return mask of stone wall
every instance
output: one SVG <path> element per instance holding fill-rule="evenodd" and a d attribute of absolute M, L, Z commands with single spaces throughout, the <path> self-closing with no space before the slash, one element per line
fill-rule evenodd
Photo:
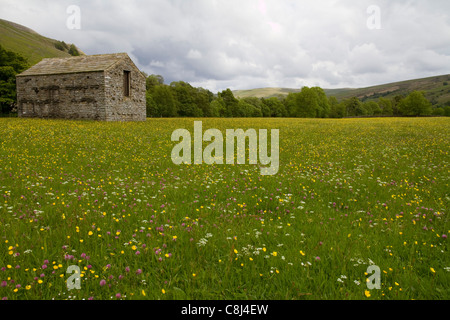
<path fill-rule="evenodd" d="M 146 121 L 146 104 L 145 95 L 146 89 L 145 78 L 142 74 L 139 69 L 137 69 L 129 58 L 121 60 L 112 67 L 105 71 L 105 102 L 108 107 L 106 111 L 106 121 Z M 130 71 L 130 94 L 128 97 L 124 96 L 124 71 Z"/>
<path fill-rule="evenodd" d="M 104 90 L 104 72 L 89 72 L 87 73 L 61 74 L 59 75 L 35 75 L 31 76 L 17 77 L 18 117 L 24 117 L 52 118 L 71 119 L 83 119 L 106 120 L 106 114 Z"/>
<path fill-rule="evenodd" d="M 26 117 L 73 119 L 88 119 L 110 121 L 146 121 L 145 78 L 140 71 L 127 56 L 104 71 L 96 71 L 48 75 L 32 75 L 16 77 L 18 104 L 18 117 Z M 124 71 L 130 71 L 130 96 L 124 96 Z"/>

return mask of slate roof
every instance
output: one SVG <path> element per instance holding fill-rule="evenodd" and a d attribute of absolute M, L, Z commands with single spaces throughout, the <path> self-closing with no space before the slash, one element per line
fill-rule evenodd
<path fill-rule="evenodd" d="M 87 55 L 65 58 L 45 58 L 35 65 L 18 75 L 17 76 L 45 75 L 62 74 L 72 73 L 91 72 L 102 71 L 106 70 L 117 62 L 129 56 L 125 53 L 116 53 L 114 54 Z"/>

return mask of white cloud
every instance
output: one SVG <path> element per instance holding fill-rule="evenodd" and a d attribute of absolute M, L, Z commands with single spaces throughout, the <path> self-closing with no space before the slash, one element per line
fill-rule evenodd
<path fill-rule="evenodd" d="M 382 52 L 372 43 L 365 43 L 355 47 L 350 51 L 348 57 L 348 61 L 352 63 L 349 66 L 352 73 L 357 74 L 376 73 L 380 73 L 384 72 L 386 65 Z"/>
<path fill-rule="evenodd" d="M 195 59 L 193 60 L 201 59 L 202 57 L 202 55 L 200 51 L 194 49 L 190 49 L 187 55 L 188 60 L 189 59 Z"/>

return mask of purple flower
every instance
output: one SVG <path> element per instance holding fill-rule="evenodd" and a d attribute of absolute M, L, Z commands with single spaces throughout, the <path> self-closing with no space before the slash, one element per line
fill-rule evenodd
<path fill-rule="evenodd" d="M 138 275 L 142 273 L 142 270 L 141 269 L 137 269 L 136 274 Z"/>
<path fill-rule="evenodd" d="M 7 285 L 7 281 L 2 281 L 0 285 L 2 287 L 6 287 Z"/>
<path fill-rule="evenodd" d="M 119 293 L 117 293 L 116 296 L 116 298 L 120 299 L 121 298 L 121 294 Z"/>
<path fill-rule="evenodd" d="M 130 272 L 130 268 L 127 266 L 125 269 L 126 272 Z"/>
<path fill-rule="evenodd" d="M 315 257 L 316 261 L 320 261 L 320 257 L 318 256 Z"/>
<path fill-rule="evenodd" d="M 100 286 L 104 286 L 106 284 L 106 280 L 102 279 L 100 282 Z"/>
<path fill-rule="evenodd" d="M 442 238 L 446 239 L 448 237 L 446 236 L 448 235 L 444 234 L 443 233 Z"/>
<path fill-rule="evenodd" d="M 43 266 L 42 264 L 42 269 L 46 269 L 47 267 L 47 265 L 45 263 Z"/>

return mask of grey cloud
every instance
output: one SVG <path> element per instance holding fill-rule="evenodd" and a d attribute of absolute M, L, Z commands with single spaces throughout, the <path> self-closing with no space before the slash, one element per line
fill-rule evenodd
<path fill-rule="evenodd" d="M 216 91 L 229 87 L 235 89 L 268 86 L 296 87 L 306 85 L 317 85 L 335 87 L 362 86 L 429 75 L 450 73 L 450 21 L 448 17 L 450 2 L 443 0 L 428 1 L 424 0 L 408 1 L 369 0 L 355 1 L 346 0 L 302 1 L 280 0 L 190 0 L 110 1 L 64 0 L 60 1 L 0 0 L 2 8 L 1 18 L 23 24 L 46 36 L 75 43 L 89 54 L 113 52 L 128 52 L 144 72 L 162 74 L 167 82 L 181 80 Z M 73 4 L 81 6 L 82 30 L 70 30 L 65 27 L 67 17 L 66 8 Z M 366 23 L 368 18 L 367 9 L 371 4 L 379 6 L 381 13 L 381 30 L 369 30 Z"/>

